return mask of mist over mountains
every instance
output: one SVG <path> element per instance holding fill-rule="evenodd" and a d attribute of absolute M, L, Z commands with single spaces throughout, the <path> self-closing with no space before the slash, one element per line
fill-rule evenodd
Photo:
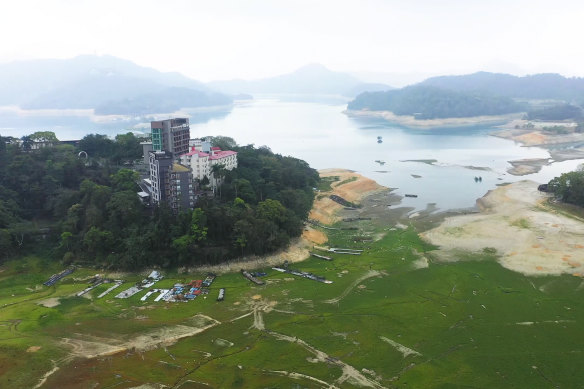
<path fill-rule="evenodd" d="M 520 77 L 506 74 L 482 72 L 465 75 L 432 77 L 412 86 L 396 89 L 381 83 L 365 83 L 349 73 L 332 71 L 319 64 L 306 65 L 291 73 L 255 80 L 232 80 L 204 83 L 175 72 L 162 72 L 111 56 L 84 55 L 69 59 L 50 59 L 22 61 L 0 64 L 0 106 L 13 105 L 25 109 L 93 109 L 96 115 L 139 115 L 175 112 L 182 108 L 208 107 L 230 105 L 236 95 L 247 94 L 333 95 L 354 99 L 348 106 L 353 109 L 388 110 L 428 117 L 466 116 L 472 114 L 487 114 L 526 111 L 534 108 L 529 104 L 516 104 L 527 100 L 550 100 L 543 105 L 569 104 L 579 108 L 584 102 L 584 78 L 565 78 L 558 74 L 542 74 Z M 572 106 L 567 108 L 561 112 L 573 112 Z"/>
<path fill-rule="evenodd" d="M 183 107 L 195 107 L 228 104 L 232 101 L 230 97 L 210 90 L 205 84 L 176 73 L 164 73 L 150 68 L 139 66 L 130 61 L 110 56 L 95 56 L 87 55 L 63 60 L 49 59 L 12 62 L 0 65 L 0 105 L 17 105 L 24 109 L 95 109 L 96 113 L 119 114 L 137 114 L 157 112 L 171 112 Z"/>
<path fill-rule="evenodd" d="M 23 109 L 94 109 L 96 114 L 122 114 L 139 115 L 155 113 L 169 113 L 184 108 L 218 106 L 231 104 L 235 95 L 250 93 L 331 95 L 354 97 L 363 91 L 387 90 L 392 88 L 384 84 L 364 83 L 347 73 L 335 72 L 316 64 L 305 66 L 292 73 L 274 77 L 251 81 L 240 80 L 211 82 L 206 84 L 174 72 L 164 73 L 151 68 L 140 66 L 130 61 L 110 56 L 83 55 L 70 59 L 49 59 L 22 61 L 0 64 L 0 105 L 16 105 Z"/>
<path fill-rule="evenodd" d="M 371 91 L 388 90 L 393 88 L 387 85 L 379 83 L 365 83 L 353 76 L 347 73 L 331 71 L 322 65 L 318 64 L 309 64 L 298 69 L 294 72 L 277 76 L 255 80 L 236 80 L 214 81 L 207 84 L 210 88 L 226 93 L 234 94 L 237 93 L 246 93 L 275 94 L 279 93 L 298 94 L 331 95 L 339 95 L 349 97 L 354 97 L 360 93 L 367 91 Z"/>

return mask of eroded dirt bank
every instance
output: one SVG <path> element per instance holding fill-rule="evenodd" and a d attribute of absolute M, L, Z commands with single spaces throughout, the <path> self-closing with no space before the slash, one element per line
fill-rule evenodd
<path fill-rule="evenodd" d="M 433 256 L 441 260 L 455 260 L 461 250 L 476 252 L 495 250 L 500 256 L 500 264 L 509 269 L 528 275 L 563 274 L 584 275 L 584 221 L 572 216 L 568 217 L 558 213 L 546 205 L 548 196 L 537 190 L 538 183 L 530 181 L 523 181 L 497 188 L 476 202 L 482 212 L 478 214 L 463 215 L 446 218 L 439 226 L 420 235 L 432 244 L 440 246 L 439 250 L 433 252 Z"/>

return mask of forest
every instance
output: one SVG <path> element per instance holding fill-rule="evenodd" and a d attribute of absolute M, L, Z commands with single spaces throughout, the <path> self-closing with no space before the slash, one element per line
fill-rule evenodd
<path fill-rule="evenodd" d="M 582 110 L 580 107 L 570 104 L 558 104 L 552 106 L 538 109 L 527 112 L 527 119 L 530 120 L 555 121 L 568 120 L 572 120 L 581 121 L 584 117 Z"/>
<path fill-rule="evenodd" d="M 454 118 L 488 115 L 500 115 L 525 111 L 526 107 L 522 104 L 516 102 L 510 98 L 494 96 L 480 93 L 471 93 L 448 90 L 436 87 L 418 85 L 396 90 L 377 92 L 366 92 L 359 95 L 347 105 L 349 110 L 359 110 L 366 109 L 374 111 L 390 111 L 397 115 L 412 115 L 417 119 Z"/>
<path fill-rule="evenodd" d="M 276 154 L 266 147 L 239 146 L 230 138 L 216 137 L 212 144 L 237 151 L 239 167 L 231 171 L 216 169 L 223 182 L 212 198 L 201 196 L 194 210 L 175 214 L 165 206 L 146 208 L 137 197 L 139 174 L 130 167 L 142 157 L 140 140 L 131 133 L 119 135 L 113 140 L 103 135 L 90 134 L 83 138 L 77 146 L 60 143 L 52 133 L 33 133 L 18 140 L 8 137 L 0 137 L 0 261 L 34 251 L 40 251 L 65 264 L 78 263 L 108 268 L 137 269 L 149 266 L 165 267 L 219 263 L 239 256 L 266 254 L 286 246 L 292 238 L 300 235 L 314 198 L 313 188 L 319 181 L 318 173 L 301 160 Z M 34 140 L 46 142 L 46 147 L 35 149 Z"/>

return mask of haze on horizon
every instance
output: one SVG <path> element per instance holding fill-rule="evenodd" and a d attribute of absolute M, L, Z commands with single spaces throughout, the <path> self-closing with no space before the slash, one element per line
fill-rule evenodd
<path fill-rule="evenodd" d="M 48 0 L 3 1 L 0 10 L 5 17 L 0 27 L 0 33 L 4 37 L 0 55 L 0 62 L 28 59 L 69 58 L 84 54 L 109 54 L 163 71 L 176 71 L 200 81 L 228 79 L 254 79 L 287 73 L 309 63 L 319 63 L 335 71 L 351 72 L 365 81 L 389 82 L 398 74 L 412 78 L 441 74 L 461 74 L 484 70 L 521 75 L 545 72 L 561 73 L 566 76 L 584 76 L 584 51 L 579 46 L 581 16 L 584 12 L 584 3 L 576 1 L 493 0 L 488 2 L 471 0 L 418 1 L 378 0 L 350 1 L 267 0 L 195 2 L 184 0 L 157 1 L 153 0 Z"/>

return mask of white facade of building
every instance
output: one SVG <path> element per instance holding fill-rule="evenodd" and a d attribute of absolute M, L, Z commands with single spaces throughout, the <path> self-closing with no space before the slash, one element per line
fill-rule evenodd
<path fill-rule="evenodd" d="M 179 157 L 182 164 L 191 168 L 193 179 L 203 180 L 204 176 L 208 178 L 213 188 L 217 185 L 217 183 L 213 176 L 212 170 L 212 166 L 217 165 L 222 165 L 227 170 L 231 170 L 237 167 L 237 152 L 233 151 L 223 151 L 218 147 L 208 147 L 209 152 L 205 152 L 202 150 L 210 142 L 195 140 L 191 140 L 190 143 L 192 148 L 191 151 Z"/>

